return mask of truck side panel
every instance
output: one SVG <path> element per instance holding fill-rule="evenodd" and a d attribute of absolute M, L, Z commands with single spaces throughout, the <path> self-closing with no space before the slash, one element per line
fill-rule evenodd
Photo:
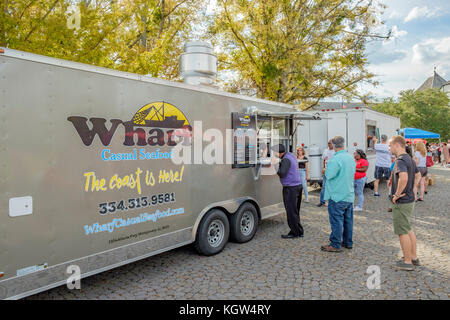
<path fill-rule="evenodd" d="M 180 121 L 193 126 L 195 121 L 202 121 L 203 131 L 215 128 L 224 136 L 231 125 L 231 112 L 241 112 L 247 106 L 256 106 L 279 111 L 281 107 L 230 96 L 192 90 L 185 86 L 166 85 L 155 82 L 132 79 L 113 72 L 103 73 L 59 66 L 59 62 L 44 63 L 0 55 L 0 133 L 2 137 L 0 145 L 3 155 L 0 159 L 0 207 L 0 271 L 4 274 L 0 283 L 0 298 L 19 297 L 64 283 L 67 278 L 66 267 L 71 264 L 78 265 L 85 276 L 164 251 L 194 241 L 193 230 L 203 209 L 216 202 L 233 201 L 247 197 L 257 202 L 261 209 L 276 207 L 282 200 L 278 176 L 261 176 L 260 180 L 254 180 L 254 168 L 234 169 L 228 164 L 175 164 L 170 159 L 174 148 L 169 123 Z M 11 201 L 19 203 L 23 197 L 32 197 L 32 214 L 11 217 Z M 141 114 L 153 121 L 162 121 L 148 127 L 144 124 L 137 126 Z M 164 110 L 160 108 L 160 102 L 165 102 Z M 222 154 L 231 146 L 225 145 Z M 205 141 L 203 147 L 211 142 Z"/>

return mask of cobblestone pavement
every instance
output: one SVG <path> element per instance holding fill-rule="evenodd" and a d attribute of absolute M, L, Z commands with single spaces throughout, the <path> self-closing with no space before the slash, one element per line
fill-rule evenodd
<path fill-rule="evenodd" d="M 281 239 L 280 235 L 288 230 L 285 215 L 280 215 L 261 222 L 255 238 L 247 244 L 229 243 L 221 254 L 210 257 L 199 256 L 190 245 L 81 280 L 81 290 L 69 290 L 63 286 L 32 296 L 27 299 L 443 299 L 448 300 L 450 295 L 450 225 L 449 220 L 450 196 L 450 169 L 433 168 L 430 172 L 436 175 L 436 185 L 430 186 L 424 202 L 416 204 L 415 228 L 418 241 L 418 254 L 422 265 L 411 272 L 396 270 L 393 266 L 401 254 L 398 237 L 393 234 L 392 217 L 387 211 L 388 203 L 385 183 L 380 190 L 384 197 L 374 198 L 371 189 L 365 189 L 365 211 L 354 213 L 354 248 L 340 253 L 324 253 L 319 246 L 327 243 L 330 230 L 327 209 L 316 207 L 319 195 L 317 191 L 310 193 L 310 203 L 303 203 L 301 211 L 302 223 L 305 229 L 305 237 L 301 239 Z M 369 276 L 366 271 L 370 265 L 379 265 L 381 272 L 380 289 L 368 289 L 366 283 Z"/>

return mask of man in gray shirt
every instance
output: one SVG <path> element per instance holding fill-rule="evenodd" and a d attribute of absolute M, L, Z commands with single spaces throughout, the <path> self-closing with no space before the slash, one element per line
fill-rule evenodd
<path fill-rule="evenodd" d="M 396 155 L 397 159 L 393 170 L 392 183 L 391 189 L 393 206 L 392 210 L 394 229 L 394 233 L 398 235 L 404 259 L 397 262 L 396 267 L 402 270 L 410 271 L 414 269 L 414 265 L 420 265 L 417 253 L 416 237 L 411 225 L 411 219 L 414 209 L 415 199 L 414 188 L 420 180 L 421 175 L 410 155 L 406 151 L 406 146 L 405 139 L 400 136 L 394 136 L 390 141 L 389 146 L 392 153 Z"/>

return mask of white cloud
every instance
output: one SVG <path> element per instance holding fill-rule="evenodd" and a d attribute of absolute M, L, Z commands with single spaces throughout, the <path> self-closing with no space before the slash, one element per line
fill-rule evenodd
<path fill-rule="evenodd" d="M 371 59 L 374 63 L 369 66 L 369 70 L 378 76 L 375 79 L 381 82 L 379 86 L 375 88 L 368 86 L 362 86 L 362 89 L 374 93 L 376 98 L 380 99 L 389 96 L 396 96 L 401 90 L 416 89 L 429 77 L 433 75 L 433 70 L 436 66 L 436 72 L 446 80 L 450 80 L 450 37 L 428 39 L 417 43 L 404 52 L 402 49 L 396 49 L 392 52 L 385 52 L 386 47 L 380 46 Z M 403 55 L 400 54 L 396 51 L 402 51 Z"/>
<path fill-rule="evenodd" d="M 400 30 L 397 25 L 394 25 L 391 30 L 390 38 L 386 40 L 383 41 L 383 44 L 387 44 L 397 40 L 398 39 L 407 35 L 409 33 L 405 30 Z"/>
<path fill-rule="evenodd" d="M 438 63 L 444 65 L 450 66 L 450 36 L 445 38 L 435 39 L 431 39 L 418 43 L 413 46 L 413 53 L 412 62 L 416 64 L 431 63 Z"/>
<path fill-rule="evenodd" d="M 440 8 L 430 9 L 426 6 L 422 7 L 414 7 L 409 13 L 404 20 L 404 22 L 408 22 L 421 17 L 431 18 L 431 17 L 440 15 L 441 10 Z"/>
<path fill-rule="evenodd" d="M 401 15 L 398 11 L 394 9 L 390 14 L 388 17 L 389 19 L 393 19 L 401 17 Z"/>

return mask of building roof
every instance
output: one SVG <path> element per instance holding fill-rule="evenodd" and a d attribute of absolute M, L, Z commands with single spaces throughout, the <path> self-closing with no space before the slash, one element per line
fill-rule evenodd
<path fill-rule="evenodd" d="M 446 80 L 436 73 L 436 71 L 435 70 L 433 76 L 429 77 L 417 90 L 418 91 L 423 91 L 430 88 L 436 89 L 440 89 L 446 84 L 447 80 Z"/>
<path fill-rule="evenodd" d="M 343 101 L 337 102 L 324 102 L 322 101 L 312 108 L 313 110 L 332 109 L 345 109 L 362 108 L 366 108 L 369 107 L 365 104 L 361 102 L 341 102 Z"/>

